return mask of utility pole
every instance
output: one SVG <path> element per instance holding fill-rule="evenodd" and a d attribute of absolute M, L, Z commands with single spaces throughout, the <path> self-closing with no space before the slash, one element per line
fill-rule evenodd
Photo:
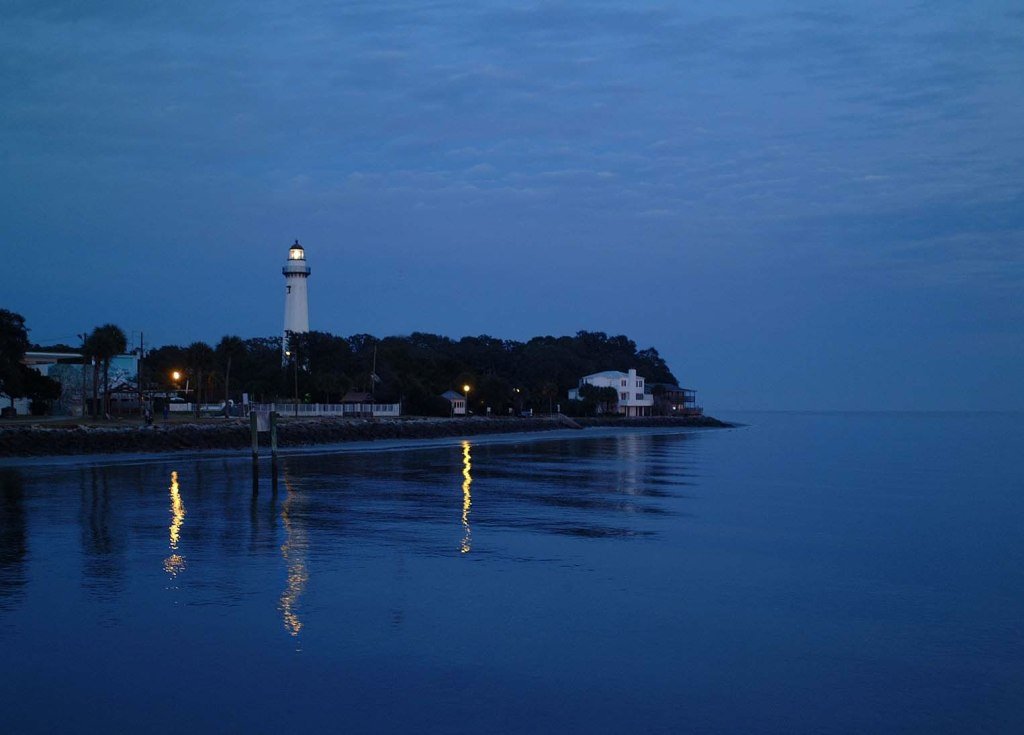
<path fill-rule="evenodd" d="M 382 382 L 382 380 L 376 372 L 377 352 L 377 343 L 374 344 L 373 360 L 371 372 L 370 376 L 371 380 L 371 403 L 376 403 L 375 394 L 375 389 L 377 384 Z"/>
<path fill-rule="evenodd" d="M 143 376 L 144 344 L 144 332 L 140 330 L 140 346 L 139 359 L 137 371 L 137 379 L 139 395 L 140 418 L 145 422 L 145 398 Z"/>
<path fill-rule="evenodd" d="M 87 371 L 86 362 L 86 348 L 85 350 L 86 333 L 84 333 L 78 335 L 82 341 L 82 378 L 81 387 L 82 395 L 81 399 L 82 409 L 82 418 L 84 422 L 86 414 L 86 375 Z"/>

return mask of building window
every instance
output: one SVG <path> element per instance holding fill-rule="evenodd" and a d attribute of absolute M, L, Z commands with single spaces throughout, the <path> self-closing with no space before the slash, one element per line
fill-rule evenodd
<path fill-rule="evenodd" d="M 625 387 L 627 385 L 627 381 L 626 379 L 622 379 L 620 383 L 622 387 Z"/>
<path fill-rule="evenodd" d="M 621 392 L 620 395 L 620 400 L 623 401 L 627 401 L 628 399 L 628 393 L 626 392 Z"/>
<path fill-rule="evenodd" d="M 639 388 L 643 387 L 643 381 L 641 380 L 637 380 L 635 386 L 635 387 Z"/>
<path fill-rule="evenodd" d="M 636 393 L 635 396 L 637 401 L 642 401 L 643 399 L 643 394 L 641 393 Z"/>

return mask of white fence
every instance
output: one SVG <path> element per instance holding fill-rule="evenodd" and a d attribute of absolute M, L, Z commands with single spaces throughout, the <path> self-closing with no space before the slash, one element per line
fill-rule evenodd
<path fill-rule="evenodd" d="M 167 406 L 170 413 L 195 413 L 195 404 L 183 402 L 169 402 Z M 201 414 L 219 413 L 223 413 L 224 407 L 224 403 L 210 403 L 206 404 L 200 404 L 199 408 Z"/>
<path fill-rule="evenodd" d="M 250 410 L 261 412 L 275 411 L 281 416 L 354 418 L 359 417 L 397 417 L 401 415 L 401 403 L 323 404 L 313 404 L 273 403 L 271 404 L 250 404 Z"/>
<path fill-rule="evenodd" d="M 252 402 L 247 409 L 263 413 L 275 411 L 282 416 L 355 418 L 360 417 L 397 417 L 401 415 L 401 403 L 325 404 L 285 403 L 257 404 Z M 223 403 L 213 403 L 209 404 L 200 404 L 200 414 L 214 415 L 223 414 L 224 407 Z M 195 405 L 191 403 L 174 403 L 167 404 L 171 413 L 195 413 Z M 245 407 L 236 403 L 231 411 L 233 415 L 245 415 Z"/>

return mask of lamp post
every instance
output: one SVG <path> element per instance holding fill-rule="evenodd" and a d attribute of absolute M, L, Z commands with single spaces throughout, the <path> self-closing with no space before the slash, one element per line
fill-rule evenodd
<path fill-rule="evenodd" d="M 466 383 L 463 388 L 466 398 L 466 415 L 470 414 L 469 413 L 469 397 L 471 386 Z"/>
<path fill-rule="evenodd" d="M 84 422 L 86 416 L 86 408 L 87 404 L 86 391 L 86 384 L 87 358 L 86 347 L 87 333 L 82 333 L 77 335 L 82 340 L 82 380 L 81 384 L 82 398 L 81 402 L 82 418 Z"/>
<path fill-rule="evenodd" d="M 170 374 L 171 381 L 173 385 L 174 393 L 174 397 L 180 399 L 179 391 L 181 390 L 180 381 L 182 377 L 182 372 L 178 370 L 173 370 Z M 168 419 L 170 410 L 169 399 L 165 393 L 163 408 L 163 415 L 164 421 Z M 186 387 L 186 394 L 185 398 L 187 399 L 187 384 Z"/>

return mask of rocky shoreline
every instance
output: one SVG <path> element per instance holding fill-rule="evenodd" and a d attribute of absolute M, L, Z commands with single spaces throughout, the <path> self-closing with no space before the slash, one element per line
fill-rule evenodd
<path fill-rule="evenodd" d="M 238 419 L 210 419 L 194 423 L 158 425 L 144 428 L 138 424 L 117 424 L 109 426 L 47 426 L 43 424 L 0 426 L 0 457 L 19 457 L 119 453 L 146 453 L 220 449 L 248 449 L 251 445 L 249 422 Z M 478 417 L 447 419 L 413 418 L 391 419 L 342 419 L 326 418 L 282 420 L 278 429 L 278 446 L 287 447 L 359 441 L 444 438 L 442 437 L 545 431 L 569 428 L 604 427 L 687 427 L 726 428 L 733 426 L 708 416 L 691 417 L 595 418 L 567 419 L 563 417 L 511 418 L 488 418 Z M 261 453 L 267 450 L 268 436 L 260 434 Z"/>

